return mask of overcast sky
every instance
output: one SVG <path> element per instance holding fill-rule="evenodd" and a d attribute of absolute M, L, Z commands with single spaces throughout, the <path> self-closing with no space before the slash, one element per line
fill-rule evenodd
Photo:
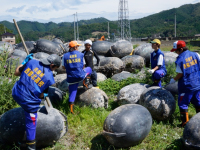
<path fill-rule="evenodd" d="M 104 17 L 110 20 L 118 20 L 118 10 L 119 0 L 8 0 L 0 0 L 0 21 L 6 20 L 12 22 L 12 19 L 16 19 L 16 21 L 25 20 L 42 22 L 44 23 L 52 21 L 57 23 L 62 22 L 72 22 L 74 19 L 73 14 L 77 12 L 79 20 L 95 18 L 100 17 Z M 128 0 L 129 16 L 130 19 L 136 19 L 140 18 L 166 10 L 179 7 L 185 4 L 192 4 L 200 2 L 200 0 Z"/>

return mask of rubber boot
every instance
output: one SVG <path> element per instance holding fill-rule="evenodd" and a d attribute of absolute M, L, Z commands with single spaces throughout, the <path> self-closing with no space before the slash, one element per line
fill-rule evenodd
<path fill-rule="evenodd" d="M 154 80 L 154 84 L 153 82 L 152 86 L 160 86 L 159 83 L 161 80 Z"/>
<path fill-rule="evenodd" d="M 73 114 L 74 114 L 74 103 L 69 103 L 70 112 Z"/>
<path fill-rule="evenodd" d="M 28 141 L 26 142 L 26 146 L 27 148 L 25 149 L 30 150 L 36 150 L 36 141 L 34 140 L 30 141 Z"/>
<path fill-rule="evenodd" d="M 196 106 L 195 109 L 196 109 L 196 113 L 199 113 L 200 111 L 200 106 Z"/>
<path fill-rule="evenodd" d="M 180 115 L 182 123 L 179 125 L 182 127 L 184 127 L 189 120 L 188 109 L 181 109 L 180 111 Z"/>
<path fill-rule="evenodd" d="M 83 86 L 85 90 L 92 88 L 91 79 L 89 75 L 83 80 Z"/>

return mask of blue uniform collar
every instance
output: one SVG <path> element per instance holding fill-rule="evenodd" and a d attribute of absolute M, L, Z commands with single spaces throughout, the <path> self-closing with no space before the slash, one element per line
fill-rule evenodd
<path fill-rule="evenodd" d="M 178 56 L 177 58 L 183 57 L 181 56 L 183 55 L 187 52 L 189 51 L 187 50 L 183 52 L 179 55 Z"/>
<path fill-rule="evenodd" d="M 158 50 L 153 52 L 153 56 L 154 56 L 159 52 L 161 51 L 159 48 Z"/>

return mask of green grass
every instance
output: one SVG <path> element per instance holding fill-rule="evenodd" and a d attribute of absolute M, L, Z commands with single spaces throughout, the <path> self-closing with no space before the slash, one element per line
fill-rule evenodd
<path fill-rule="evenodd" d="M 133 78 L 129 78 L 120 82 L 109 79 L 103 82 L 98 83 L 99 87 L 104 91 L 105 91 L 109 98 L 109 105 L 108 109 L 101 108 L 95 109 L 88 107 L 80 107 L 75 104 L 75 115 L 69 114 L 68 101 L 68 93 L 64 98 L 63 102 L 55 106 L 53 106 L 63 112 L 67 116 L 68 120 L 68 131 L 65 136 L 60 139 L 53 147 L 49 147 L 42 149 L 45 150 L 83 150 L 113 150 L 118 149 L 108 143 L 105 138 L 101 135 L 103 128 L 104 121 L 110 112 L 119 106 L 114 100 L 116 99 L 116 96 L 121 88 L 127 85 L 135 83 L 143 83 L 152 84 L 151 75 L 146 72 L 146 78 L 142 80 L 137 79 Z M 148 150 L 179 150 L 183 149 L 183 145 L 181 141 L 182 134 L 184 129 L 177 126 L 180 124 L 179 116 L 180 118 L 178 106 L 177 104 L 175 112 L 169 120 L 165 121 L 159 121 L 153 120 L 153 124 L 151 130 L 149 134 L 140 144 L 128 149 L 133 150 L 137 149 L 139 150 L 143 149 Z M 0 85 L 0 115 L 9 110 L 18 106 L 12 98 L 11 91 L 13 85 L 16 78 L 9 74 L 3 70 L 0 75 L 5 77 L 8 76 L 14 80 L 9 86 L 5 80 L 3 85 Z M 173 65 L 167 67 L 168 74 L 163 80 L 163 85 L 168 83 L 171 77 L 175 75 L 175 66 Z M 15 145 L 0 145 L 0 150 L 15 150 L 20 149 Z M 191 104 L 189 107 L 189 112 L 190 118 L 196 114 L 194 108 Z M 4 62 L 5 57 L 0 57 L 2 62 Z M 119 150 L 125 150 L 124 148 Z M 0 78 L 0 82 L 2 81 Z"/>
<path fill-rule="evenodd" d="M 200 47 L 196 46 L 187 45 L 187 46 L 190 51 L 199 50 L 200 50 Z M 169 51 L 173 48 L 173 44 L 172 46 L 161 46 L 161 50 L 164 51 Z"/>

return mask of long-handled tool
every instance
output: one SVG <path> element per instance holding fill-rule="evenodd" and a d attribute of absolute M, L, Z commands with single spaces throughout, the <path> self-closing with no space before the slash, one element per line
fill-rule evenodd
<path fill-rule="evenodd" d="M 65 50 L 61 44 L 59 44 L 63 51 L 64 53 L 65 51 Z"/>
<path fill-rule="evenodd" d="M 22 35 L 20 31 L 16 21 L 15 20 L 14 18 L 13 20 L 19 34 L 23 44 L 26 52 L 27 54 L 28 56 L 29 54 L 29 52 L 27 48 Z M 48 114 L 49 112 L 53 107 L 50 100 L 49 101 L 49 97 L 46 97 L 44 103 L 45 107 L 47 111 Z"/>

